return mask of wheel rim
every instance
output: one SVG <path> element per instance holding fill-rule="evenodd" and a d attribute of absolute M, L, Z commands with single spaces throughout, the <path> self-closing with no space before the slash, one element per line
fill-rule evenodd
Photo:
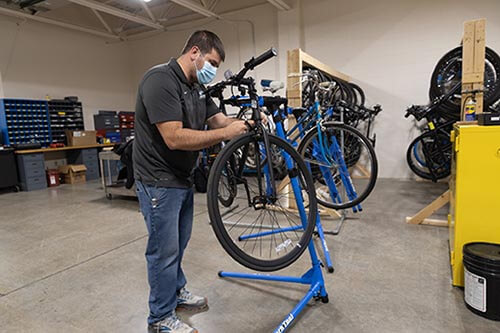
<path fill-rule="evenodd" d="M 291 156 L 293 168 L 298 171 L 292 178 L 298 182 L 301 190 L 299 195 L 303 196 L 302 204 L 312 208 L 304 214 L 307 219 L 305 229 L 302 223 L 300 213 L 288 207 L 288 202 L 292 200 L 286 197 L 293 191 L 290 184 L 285 186 L 274 196 L 267 194 L 267 187 L 263 187 L 264 195 L 260 193 L 258 185 L 259 178 L 263 183 L 267 183 L 265 177 L 258 178 L 255 174 L 251 176 L 244 173 L 240 174 L 236 171 L 232 172 L 222 172 L 231 156 L 239 155 L 246 145 L 251 144 L 253 139 L 247 136 L 226 147 L 227 151 L 223 151 L 218 157 L 212 168 L 209 180 L 209 194 L 208 199 L 209 213 L 213 228 L 222 246 L 236 261 L 250 268 L 263 271 L 273 271 L 287 266 L 297 259 L 307 246 L 313 231 L 315 222 L 316 204 L 315 197 L 306 190 L 313 188 L 311 177 L 305 165 L 293 148 L 279 139 L 271 137 L 271 146 L 278 150 Z M 221 182 L 225 182 L 224 178 L 231 178 L 236 186 L 236 194 L 231 198 L 229 206 L 220 200 L 219 190 Z M 275 185 L 277 189 L 283 181 L 275 180 Z M 266 159 L 262 153 L 261 159 Z"/>
<path fill-rule="evenodd" d="M 322 131 L 322 140 L 320 140 L 316 129 L 304 138 L 299 148 L 299 152 L 308 164 L 315 182 L 316 196 L 319 204 L 330 208 L 341 209 L 357 206 L 369 195 L 375 185 L 378 169 L 377 162 L 373 148 L 367 139 L 354 129 L 344 125 L 334 124 L 324 124 Z M 324 153 L 320 152 L 323 145 Z"/>

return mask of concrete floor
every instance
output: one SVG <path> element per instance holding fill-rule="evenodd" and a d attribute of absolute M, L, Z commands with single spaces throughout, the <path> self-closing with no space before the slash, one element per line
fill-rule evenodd
<path fill-rule="evenodd" d="M 148 290 L 144 254 L 146 239 L 146 230 L 136 201 L 124 199 L 106 200 L 97 181 L 82 185 L 64 185 L 54 189 L 0 195 L 0 332 L 145 332 Z M 411 226 L 404 223 L 405 217 L 414 213 L 443 191 L 446 185 L 405 181 L 379 180 L 374 192 L 364 205 L 364 212 L 347 221 L 340 235 L 328 237 L 336 272 L 324 275 L 331 303 L 311 303 L 294 324 L 292 332 L 500 332 L 500 324 L 475 315 L 466 309 L 463 302 L 463 291 L 451 286 L 448 260 L 447 229 L 427 226 Z M 219 245 L 208 223 L 204 195 L 197 194 L 193 235 L 184 262 L 190 289 L 209 297 L 210 311 L 197 314 L 181 313 L 180 316 L 202 332 L 271 332 L 306 292 L 306 286 L 258 282 L 248 282 L 219 279 L 216 273 L 221 269 L 245 271 L 227 255 Z M 308 255 L 303 255 L 295 264 L 279 273 L 299 275 L 309 268 Z M 326 228 L 333 227 L 332 222 L 325 222 Z"/>

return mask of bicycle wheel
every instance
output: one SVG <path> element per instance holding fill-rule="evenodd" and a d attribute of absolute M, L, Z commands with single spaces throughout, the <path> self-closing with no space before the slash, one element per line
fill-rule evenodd
<path fill-rule="evenodd" d="M 270 179 L 262 135 L 254 133 L 250 133 L 232 140 L 218 156 L 211 169 L 208 182 L 208 210 L 212 227 L 220 244 L 234 260 L 251 269 L 261 271 L 274 271 L 286 267 L 298 259 L 307 247 L 313 232 L 316 220 L 317 205 L 314 195 L 314 187 L 312 178 L 303 160 L 291 145 L 276 136 L 269 135 L 269 150 L 280 153 L 286 161 L 288 176 L 285 180 Z M 237 166 L 245 165 L 248 151 L 250 145 L 260 148 L 256 154 L 257 172 L 252 176 L 243 173 L 241 167 L 231 166 L 231 159 L 238 160 Z M 290 208 L 290 202 L 296 203 L 297 209 Z M 272 194 L 272 183 L 277 193 Z M 225 184 L 236 184 L 236 190 L 231 186 Z M 262 161 L 267 163 L 261 168 Z"/>
<path fill-rule="evenodd" d="M 364 107 L 365 101 L 366 100 L 364 92 L 361 88 L 361 87 L 356 84 L 352 83 L 349 83 L 353 90 L 354 90 L 356 98 L 356 103 L 354 103 L 358 106 Z"/>
<path fill-rule="evenodd" d="M 308 132 L 298 147 L 298 151 L 310 168 L 314 181 L 316 197 L 319 204 L 334 209 L 343 209 L 353 207 L 365 200 L 375 186 L 378 170 L 378 164 L 374 150 L 368 139 L 357 130 L 347 125 L 339 123 L 324 123 L 319 136 L 317 128 Z"/>
<path fill-rule="evenodd" d="M 431 101 L 432 100 L 449 92 L 456 84 L 461 82 L 462 72 L 462 47 L 458 47 L 446 53 L 438 62 L 432 74 L 429 93 Z M 500 98 L 500 58 L 497 53 L 486 46 L 485 53 L 485 61 L 484 84 L 485 89 L 484 98 L 484 102 L 485 106 L 489 106 Z M 461 94 L 457 93 L 448 100 L 443 102 L 443 108 L 450 113 L 455 113 L 460 118 Z"/>
<path fill-rule="evenodd" d="M 422 178 L 431 180 L 435 182 L 440 179 L 445 178 L 450 175 L 452 147 L 449 136 L 442 133 L 438 133 L 436 134 L 431 131 L 423 134 L 414 139 L 408 147 L 406 156 L 408 165 L 415 174 Z"/>

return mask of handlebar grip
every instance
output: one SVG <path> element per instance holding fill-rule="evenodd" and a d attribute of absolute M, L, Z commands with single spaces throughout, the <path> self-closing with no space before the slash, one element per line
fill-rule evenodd
<path fill-rule="evenodd" d="M 261 86 L 267 88 L 269 88 L 273 80 L 263 79 L 261 81 Z"/>
<path fill-rule="evenodd" d="M 255 67 L 270 59 L 278 54 L 277 50 L 273 47 L 256 58 L 253 58 L 246 63 L 245 62 L 245 67 L 251 70 Z"/>

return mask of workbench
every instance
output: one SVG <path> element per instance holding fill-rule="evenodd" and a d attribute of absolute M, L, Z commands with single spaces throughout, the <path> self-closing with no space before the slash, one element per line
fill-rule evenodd
<path fill-rule="evenodd" d="M 45 173 L 46 168 L 56 168 L 61 165 L 66 164 L 83 164 L 87 167 L 86 176 L 86 180 L 93 180 L 99 178 L 98 152 L 105 147 L 111 147 L 115 144 L 92 144 L 94 145 L 72 146 L 56 148 L 46 148 L 22 150 L 15 151 L 19 176 L 21 189 L 27 191 L 42 189 L 47 187 L 47 183 Z"/>

